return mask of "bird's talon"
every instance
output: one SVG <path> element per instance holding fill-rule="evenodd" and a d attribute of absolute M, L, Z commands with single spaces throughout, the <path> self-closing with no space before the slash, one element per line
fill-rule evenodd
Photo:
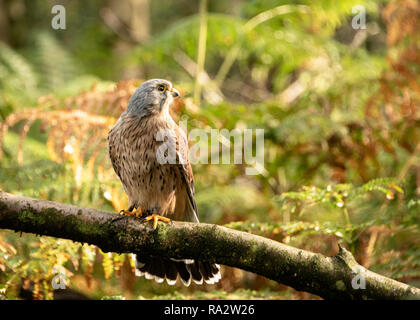
<path fill-rule="evenodd" d="M 119 212 L 120 215 L 129 216 L 141 217 L 142 215 L 142 210 L 139 206 L 138 208 L 134 208 L 134 209 L 130 211 L 130 209 L 126 210 L 124 209 Z"/>
<path fill-rule="evenodd" d="M 128 216 L 132 216 L 133 214 L 133 212 L 126 210 L 122 209 L 124 210 L 122 210 L 118 213 L 121 215 Z"/>
<path fill-rule="evenodd" d="M 143 212 L 142 212 L 141 208 L 138 208 L 134 210 L 135 212 L 135 217 L 140 218 L 143 216 Z"/>
<path fill-rule="evenodd" d="M 168 218 L 161 216 L 158 214 L 152 214 L 142 219 L 144 223 L 149 221 L 153 220 L 153 229 L 156 229 L 158 221 L 160 221 L 164 222 L 168 224 L 172 223 L 172 220 Z"/>

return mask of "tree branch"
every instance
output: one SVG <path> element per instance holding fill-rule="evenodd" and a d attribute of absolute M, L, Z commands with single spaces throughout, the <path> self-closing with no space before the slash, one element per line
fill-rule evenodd
<path fill-rule="evenodd" d="M 142 224 L 138 219 L 65 204 L 13 195 L 0 191 L 0 228 L 51 236 L 96 245 L 106 252 L 110 251 L 119 253 L 142 252 L 176 258 L 189 258 L 206 260 L 253 272 L 301 291 L 306 291 L 328 299 L 420 299 L 420 289 L 405 284 L 364 269 L 357 263 L 351 253 L 341 247 L 337 256 L 329 257 L 299 249 L 265 238 L 215 225 L 200 223 L 175 222 L 171 225 L 160 224 L 155 231 L 150 224 Z M 353 289 L 352 283 L 357 275 L 365 277 L 365 289 Z M 362 286 L 363 281 L 357 283 Z"/>

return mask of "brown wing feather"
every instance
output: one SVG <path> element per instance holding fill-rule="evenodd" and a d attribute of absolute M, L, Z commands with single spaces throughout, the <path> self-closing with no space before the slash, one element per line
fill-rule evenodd
<path fill-rule="evenodd" d="M 115 132 L 117 127 L 115 125 L 110 131 L 108 135 L 108 150 L 110 159 L 114 170 L 120 179 L 121 181 L 120 168 L 121 170 L 120 165 L 118 159 L 118 152 L 117 147 L 115 144 L 116 140 L 115 138 L 116 132 Z"/>
<path fill-rule="evenodd" d="M 198 212 L 196 203 L 194 195 L 194 180 L 192 168 L 189 160 L 188 149 L 188 142 L 184 132 L 178 127 L 176 127 L 177 145 L 177 162 L 179 170 L 186 186 L 187 193 L 189 204 L 193 212 L 186 212 L 193 215 L 190 220 L 198 222 Z"/>

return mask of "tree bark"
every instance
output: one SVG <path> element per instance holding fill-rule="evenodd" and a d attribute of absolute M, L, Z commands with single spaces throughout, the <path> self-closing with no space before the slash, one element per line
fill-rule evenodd
<path fill-rule="evenodd" d="M 13 195 L 0 191 L 0 228 L 62 238 L 98 246 L 105 252 L 116 252 L 120 253 L 141 252 L 175 258 L 188 258 L 204 260 L 247 270 L 292 287 L 300 291 L 306 291 L 327 299 L 420 299 L 420 289 L 405 284 L 364 269 L 357 263 L 351 253 L 342 247 L 336 256 L 329 257 L 299 249 L 262 237 L 216 225 L 200 223 L 175 222 L 171 225 L 160 223 L 155 231 L 149 223 L 143 224 L 138 219 L 65 204 Z M 354 284 L 363 287 L 363 279 L 365 283 L 365 288 L 353 289 Z"/>

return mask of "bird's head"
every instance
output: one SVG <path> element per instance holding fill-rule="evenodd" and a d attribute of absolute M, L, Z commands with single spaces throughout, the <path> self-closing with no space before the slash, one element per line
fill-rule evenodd
<path fill-rule="evenodd" d="M 157 115 L 163 111 L 167 111 L 174 98 L 176 98 L 180 96 L 179 92 L 173 87 L 171 82 L 163 79 L 151 79 L 141 84 L 136 90 L 130 99 L 127 109 L 128 113 L 142 117 L 152 115 Z"/>

